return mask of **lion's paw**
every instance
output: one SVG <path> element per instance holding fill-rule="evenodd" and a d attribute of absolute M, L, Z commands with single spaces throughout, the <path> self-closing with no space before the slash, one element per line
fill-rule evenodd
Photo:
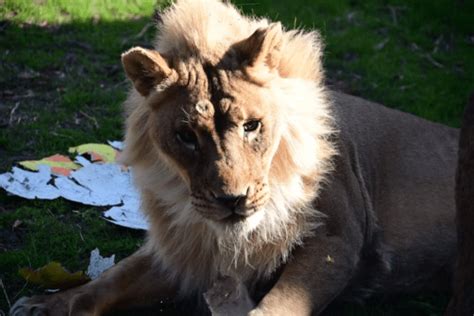
<path fill-rule="evenodd" d="M 262 310 L 258 309 L 255 309 L 251 311 L 246 315 L 249 316 L 265 316 L 265 314 Z"/>
<path fill-rule="evenodd" d="M 85 294 L 73 295 L 61 295 L 62 293 L 36 296 L 30 297 L 22 297 L 12 306 L 9 312 L 10 316 L 52 316 L 75 315 L 82 316 L 93 315 L 94 305 L 92 303 L 90 295 Z"/>
<path fill-rule="evenodd" d="M 48 310 L 47 306 L 35 297 L 29 298 L 31 297 L 22 297 L 12 306 L 9 312 L 10 316 L 39 316 L 48 315 Z"/>
<path fill-rule="evenodd" d="M 221 278 L 214 283 L 211 289 L 207 291 L 204 295 L 206 301 L 213 316 L 230 315 L 238 316 L 245 315 L 255 306 L 248 294 L 246 287 L 239 281 L 231 277 L 226 276 Z"/>

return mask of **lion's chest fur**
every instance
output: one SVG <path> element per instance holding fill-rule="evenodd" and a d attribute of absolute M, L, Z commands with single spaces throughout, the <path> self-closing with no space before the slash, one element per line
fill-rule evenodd
<path fill-rule="evenodd" d="M 200 222 L 185 225 L 173 224 L 173 214 L 164 214 L 157 200 L 145 194 L 144 199 L 145 208 L 153 226 L 149 234 L 149 246 L 160 266 L 165 270 L 171 281 L 180 288 L 181 294 L 185 296 L 197 291 L 201 292 L 207 290 L 218 277 L 225 276 L 231 276 L 245 284 L 251 289 L 258 282 L 269 279 L 276 270 L 288 260 L 294 247 L 302 244 L 304 238 L 314 233 L 314 229 L 318 226 L 318 212 L 307 206 L 306 213 L 296 214 L 285 223 L 271 223 L 277 226 L 277 231 L 265 230 L 266 236 L 262 236 L 262 232 L 258 230 L 247 235 L 238 235 L 233 232 L 217 231 L 211 228 L 208 223 Z M 184 210 L 187 206 L 181 206 Z M 269 223 L 260 223 L 264 225 Z"/>

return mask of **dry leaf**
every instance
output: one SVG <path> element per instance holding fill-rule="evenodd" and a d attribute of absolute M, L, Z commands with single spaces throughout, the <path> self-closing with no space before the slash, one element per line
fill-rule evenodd
<path fill-rule="evenodd" d="M 91 279 L 81 271 L 71 273 L 64 268 L 60 263 L 53 261 L 42 267 L 38 269 L 34 270 L 30 268 L 22 268 L 18 271 L 22 277 L 29 282 L 39 285 L 46 288 L 62 289 L 66 289 L 80 285 L 88 282 Z"/>

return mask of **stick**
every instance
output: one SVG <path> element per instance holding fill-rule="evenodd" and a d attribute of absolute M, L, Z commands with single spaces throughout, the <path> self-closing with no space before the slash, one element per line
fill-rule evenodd
<path fill-rule="evenodd" d="M 8 125 L 12 125 L 14 119 L 14 115 L 20 104 L 21 103 L 17 102 L 10 112 L 9 121 Z"/>
<path fill-rule="evenodd" d="M 11 308 L 11 304 L 7 293 L 5 287 L 3 283 L 3 281 L 0 277 L 0 285 L 2 289 L 8 305 L 9 307 L 10 308 Z"/>

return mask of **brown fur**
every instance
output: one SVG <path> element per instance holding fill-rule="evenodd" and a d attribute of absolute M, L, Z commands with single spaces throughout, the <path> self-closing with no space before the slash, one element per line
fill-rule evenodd
<path fill-rule="evenodd" d="M 205 292 L 221 277 L 229 277 L 245 287 L 258 304 L 249 315 L 306 315 L 320 312 L 337 297 L 367 296 L 375 292 L 388 294 L 425 289 L 428 283 L 443 278 L 450 266 L 454 241 L 454 201 L 452 193 L 456 155 L 457 131 L 350 96 L 325 91 L 321 66 L 321 44 L 317 32 L 285 31 L 280 24 L 242 16 L 233 6 L 213 0 L 180 0 L 162 15 L 154 50 L 133 48 L 122 55 L 123 66 L 134 86 L 125 104 L 128 117 L 123 161 L 133 167 L 136 183 L 142 193 L 142 207 L 151 224 L 147 242 L 143 248 L 96 280 L 80 288 L 50 296 L 23 300 L 13 307 L 13 314 L 28 314 L 35 308 L 53 309 L 56 314 L 99 314 L 108 309 L 136 303 L 135 296 L 158 299 L 167 296 L 186 298 Z"/>
<path fill-rule="evenodd" d="M 474 94 L 472 94 L 464 114 L 464 120 L 462 125 L 459 146 L 459 160 L 457 172 L 456 197 L 457 211 L 458 245 L 458 255 L 456 273 L 454 281 L 454 293 L 445 315 L 474 315 L 474 231 L 472 226 L 474 222 L 474 205 L 473 201 L 474 195 Z"/>

